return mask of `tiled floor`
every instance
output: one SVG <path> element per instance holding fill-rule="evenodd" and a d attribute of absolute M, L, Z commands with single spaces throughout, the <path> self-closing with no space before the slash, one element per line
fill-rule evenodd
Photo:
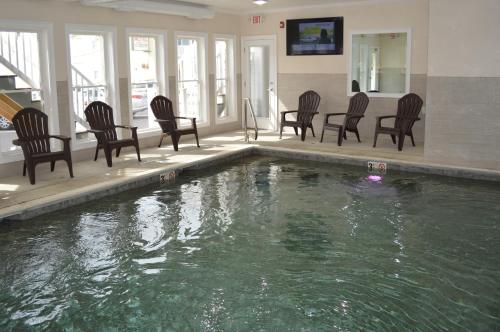
<path fill-rule="evenodd" d="M 299 138 L 289 133 L 280 140 L 278 135 L 273 132 L 262 132 L 257 142 L 245 143 L 242 130 L 208 137 L 201 140 L 201 148 L 197 148 L 192 141 L 184 141 L 178 152 L 174 152 L 168 139 L 168 145 L 161 148 L 150 148 L 141 150 L 142 162 L 138 162 L 133 149 L 124 150 L 119 158 L 113 158 L 113 168 L 107 168 L 104 158 L 100 158 L 96 163 L 92 160 L 75 163 L 74 168 L 75 178 L 69 178 L 67 168 L 64 162 L 58 162 L 55 172 L 51 173 L 48 164 L 38 165 L 36 172 L 36 185 L 30 185 L 27 177 L 22 177 L 21 172 L 12 176 L 0 178 L 0 220 L 4 217 L 16 212 L 77 196 L 85 193 L 89 194 L 110 188 L 125 182 L 159 173 L 167 169 L 184 167 L 186 165 L 198 162 L 244 150 L 257 145 L 310 152 L 368 158 L 392 160 L 419 164 L 424 163 L 423 146 L 413 147 L 408 143 L 402 152 L 398 152 L 396 146 L 392 144 L 389 138 L 380 138 L 376 149 L 372 148 L 369 142 L 358 143 L 351 139 L 345 142 L 342 147 L 338 147 L 333 136 L 326 138 L 327 143 L 319 143 L 317 138 L 308 137 L 305 142 L 301 142 Z"/>

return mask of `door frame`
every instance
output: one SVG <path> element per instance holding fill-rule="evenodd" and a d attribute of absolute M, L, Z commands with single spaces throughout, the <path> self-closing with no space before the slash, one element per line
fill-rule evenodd
<path fill-rule="evenodd" d="M 274 112 L 271 112 L 270 115 L 273 131 L 277 131 L 279 126 L 278 94 L 278 88 L 277 73 L 278 69 L 277 64 L 277 39 L 276 35 L 257 35 L 253 36 L 241 36 L 241 62 L 242 84 L 241 82 L 242 95 L 241 101 L 242 109 L 241 123 L 243 128 L 244 124 L 244 113 L 243 111 L 245 106 L 244 102 L 244 98 L 248 97 L 248 92 L 246 84 L 248 73 L 248 64 L 246 60 L 245 46 L 248 41 L 262 40 L 271 41 L 273 45 L 274 52 L 270 55 L 270 68 L 274 68 L 274 71 L 270 73 L 270 79 L 274 82 L 273 93 L 270 103 L 274 108 Z"/>

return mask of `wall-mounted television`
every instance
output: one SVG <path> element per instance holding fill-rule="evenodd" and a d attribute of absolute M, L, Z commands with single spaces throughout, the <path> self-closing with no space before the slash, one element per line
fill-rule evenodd
<path fill-rule="evenodd" d="M 308 55 L 332 55 L 343 54 L 343 17 L 330 17 L 326 18 L 319 18 L 301 19 L 287 20 L 286 30 L 287 32 L 287 55 L 291 56 Z"/>

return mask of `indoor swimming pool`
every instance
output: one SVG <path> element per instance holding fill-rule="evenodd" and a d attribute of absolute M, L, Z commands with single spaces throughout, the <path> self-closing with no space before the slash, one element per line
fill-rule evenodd
<path fill-rule="evenodd" d="M 369 176 L 365 168 L 267 157 L 249 157 L 220 166 L 183 173 L 170 183 L 152 185 L 20 222 L 0 222 L 0 330 L 149 331 L 153 330 L 236 331 L 264 330 L 277 331 L 404 331 L 500 331 L 500 187 L 493 183 L 394 171 L 382 176 Z"/>

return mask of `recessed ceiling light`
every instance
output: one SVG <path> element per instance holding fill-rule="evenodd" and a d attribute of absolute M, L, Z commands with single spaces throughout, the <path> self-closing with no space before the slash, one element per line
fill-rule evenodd
<path fill-rule="evenodd" d="M 267 3 L 269 1 L 265 0 L 254 0 L 253 3 L 257 5 L 263 5 Z"/>

